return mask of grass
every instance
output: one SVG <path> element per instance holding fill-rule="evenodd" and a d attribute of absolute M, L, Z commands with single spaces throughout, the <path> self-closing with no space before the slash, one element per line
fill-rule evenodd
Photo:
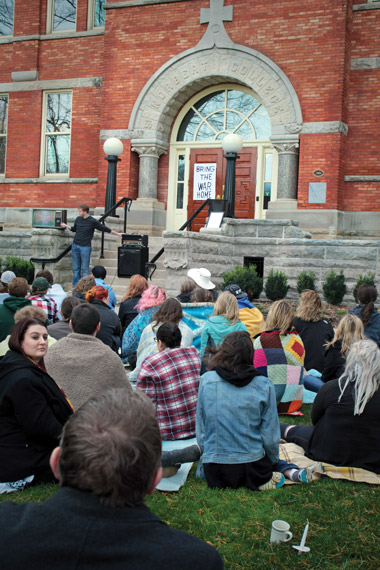
<path fill-rule="evenodd" d="M 244 489 L 219 491 L 209 489 L 205 482 L 195 478 L 194 466 L 186 484 L 178 493 L 156 493 L 147 499 L 147 504 L 154 512 L 171 526 L 188 532 L 208 542 L 217 548 L 224 560 L 226 569 L 285 570 L 305 569 L 316 570 L 378 570 L 380 566 L 380 530 L 379 487 L 325 478 L 318 482 L 289 486 L 273 491 L 254 493 Z M 6 500 L 42 502 L 56 491 L 56 485 L 42 485 L 7 496 L 0 496 L 0 501 Z M 274 546 L 269 541 L 271 522 L 276 518 L 288 521 L 294 538 L 288 543 Z M 310 554 L 299 556 L 291 545 L 300 543 L 307 518 L 310 524 L 307 543 L 311 550 Z M 310 406 L 303 405 L 303 416 L 283 420 L 289 423 L 310 423 Z"/>

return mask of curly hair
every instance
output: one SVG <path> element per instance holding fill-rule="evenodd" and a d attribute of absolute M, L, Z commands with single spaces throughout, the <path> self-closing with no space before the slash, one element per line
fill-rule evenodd
<path fill-rule="evenodd" d="M 304 321 L 309 322 L 317 322 L 321 320 L 322 314 L 322 302 L 318 293 L 314 290 L 305 290 L 301 295 L 300 300 L 298 304 L 296 312 L 296 316 Z"/>
<path fill-rule="evenodd" d="M 73 290 L 73 293 L 78 292 L 86 294 L 90 289 L 96 285 L 95 279 L 92 275 L 88 275 L 81 278 L 78 282 Z"/>

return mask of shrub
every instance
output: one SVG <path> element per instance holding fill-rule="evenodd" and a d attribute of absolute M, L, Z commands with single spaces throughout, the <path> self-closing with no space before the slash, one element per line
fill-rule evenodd
<path fill-rule="evenodd" d="M 338 274 L 333 270 L 329 271 L 326 276 L 326 279 L 323 285 L 323 290 L 324 296 L 326 300 L 329 304 L 335 305 L 339 305 L 342 301 L 347 289 L 345 281 L 345 277 L 343 273 L 343 269 L 342 268 Z"/>
<path fill-rule="evenodd" d="M 247 292 L 249 300 L 258 299 L 263 289 L 263 279 L 258 276 L 255 265 L 250 265 L 248 266 L 236 266 L 234 270 L 225 273 L 223 276 L 224 281 L 223 288 L 230 284 L 238 284 L 243 291 Z"/>
<path fill-rule="evenodd" d="M 307 272 L 308 271 L 303 271 L 298 275 L 297 280 L 297 292 L 298 292 L 300 296 L 302 292 L 306 290 L 315 290 L 315 282 L 316 276 L 314 272 L 313 271 Z"/>
<path fill-rule="evenodd" d="M 19 257 L 7 256 L 5 262 L 4 271 L 9 270 L 14 272 L 17 277 L 22 277 L 26 279 L 28 283 L 32 283 L 34 276 L 34 265 L 29 261 Z"/>
<path fill-rule="evenodd" d="M 289 287 L 287 283 L 288 279 L 285 273 L 271 269 L 268 276 L 265 286 L 265 291 L 266 295 L 270 300 L 275 301 L 286 297 Z"/>
<path fill-rule="evenodd" d="M 375 274 L 370 272 L 369 273 L 364 275 L 360 274 L 359 275 L 353 290 L 353 295 L 357 304 L 358 300 L 357 293 L 359 287 L 361 284 L 365 284 L 370 285 L 376 288 L 375 281 Z"/>

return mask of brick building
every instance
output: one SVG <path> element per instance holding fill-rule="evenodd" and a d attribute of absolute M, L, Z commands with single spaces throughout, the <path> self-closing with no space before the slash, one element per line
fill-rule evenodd
<path fill-rule="evenodd" d="M 298 219 L 301 227 L 320 233 L 362 235 L 379 235 L 380 171 L 378 160 L 380 129 L 380 0 L 346 0 L 204 0 L 36 0 L 0 0 L 0 223 L 10 221 L 17 211 L 23 222 L 31 220 L 31 208 L 73 208 L 85 201 L 93 208 L 104 206 L 107 169 L 102 143 L 109 137 L 118 137 L 125 147 L 118 168 L 117 198 L 128 196 L 134 199 L 130 223 L 176 230 L 201 202 L 194 193 L 194 164 L 216 164 L 215 197 L 223 196 L 225 165 L 221 142 L 226 133 L 237 132 L 245 141 L 237 165 L 236 209 L 241 217 Z"/>

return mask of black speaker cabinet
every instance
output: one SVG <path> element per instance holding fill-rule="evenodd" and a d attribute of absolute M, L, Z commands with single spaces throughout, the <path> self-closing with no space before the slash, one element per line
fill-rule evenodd
<path fill-rule="evenodd" d="M 138 244 L 134 245 L 130 244 L 128 245 L 124 245 L 118 248 L 118 277 L 130 277 L 135 274 L 139 274 L 145 277 L 145 265 L 149 259 L 149 248 Z"/>

